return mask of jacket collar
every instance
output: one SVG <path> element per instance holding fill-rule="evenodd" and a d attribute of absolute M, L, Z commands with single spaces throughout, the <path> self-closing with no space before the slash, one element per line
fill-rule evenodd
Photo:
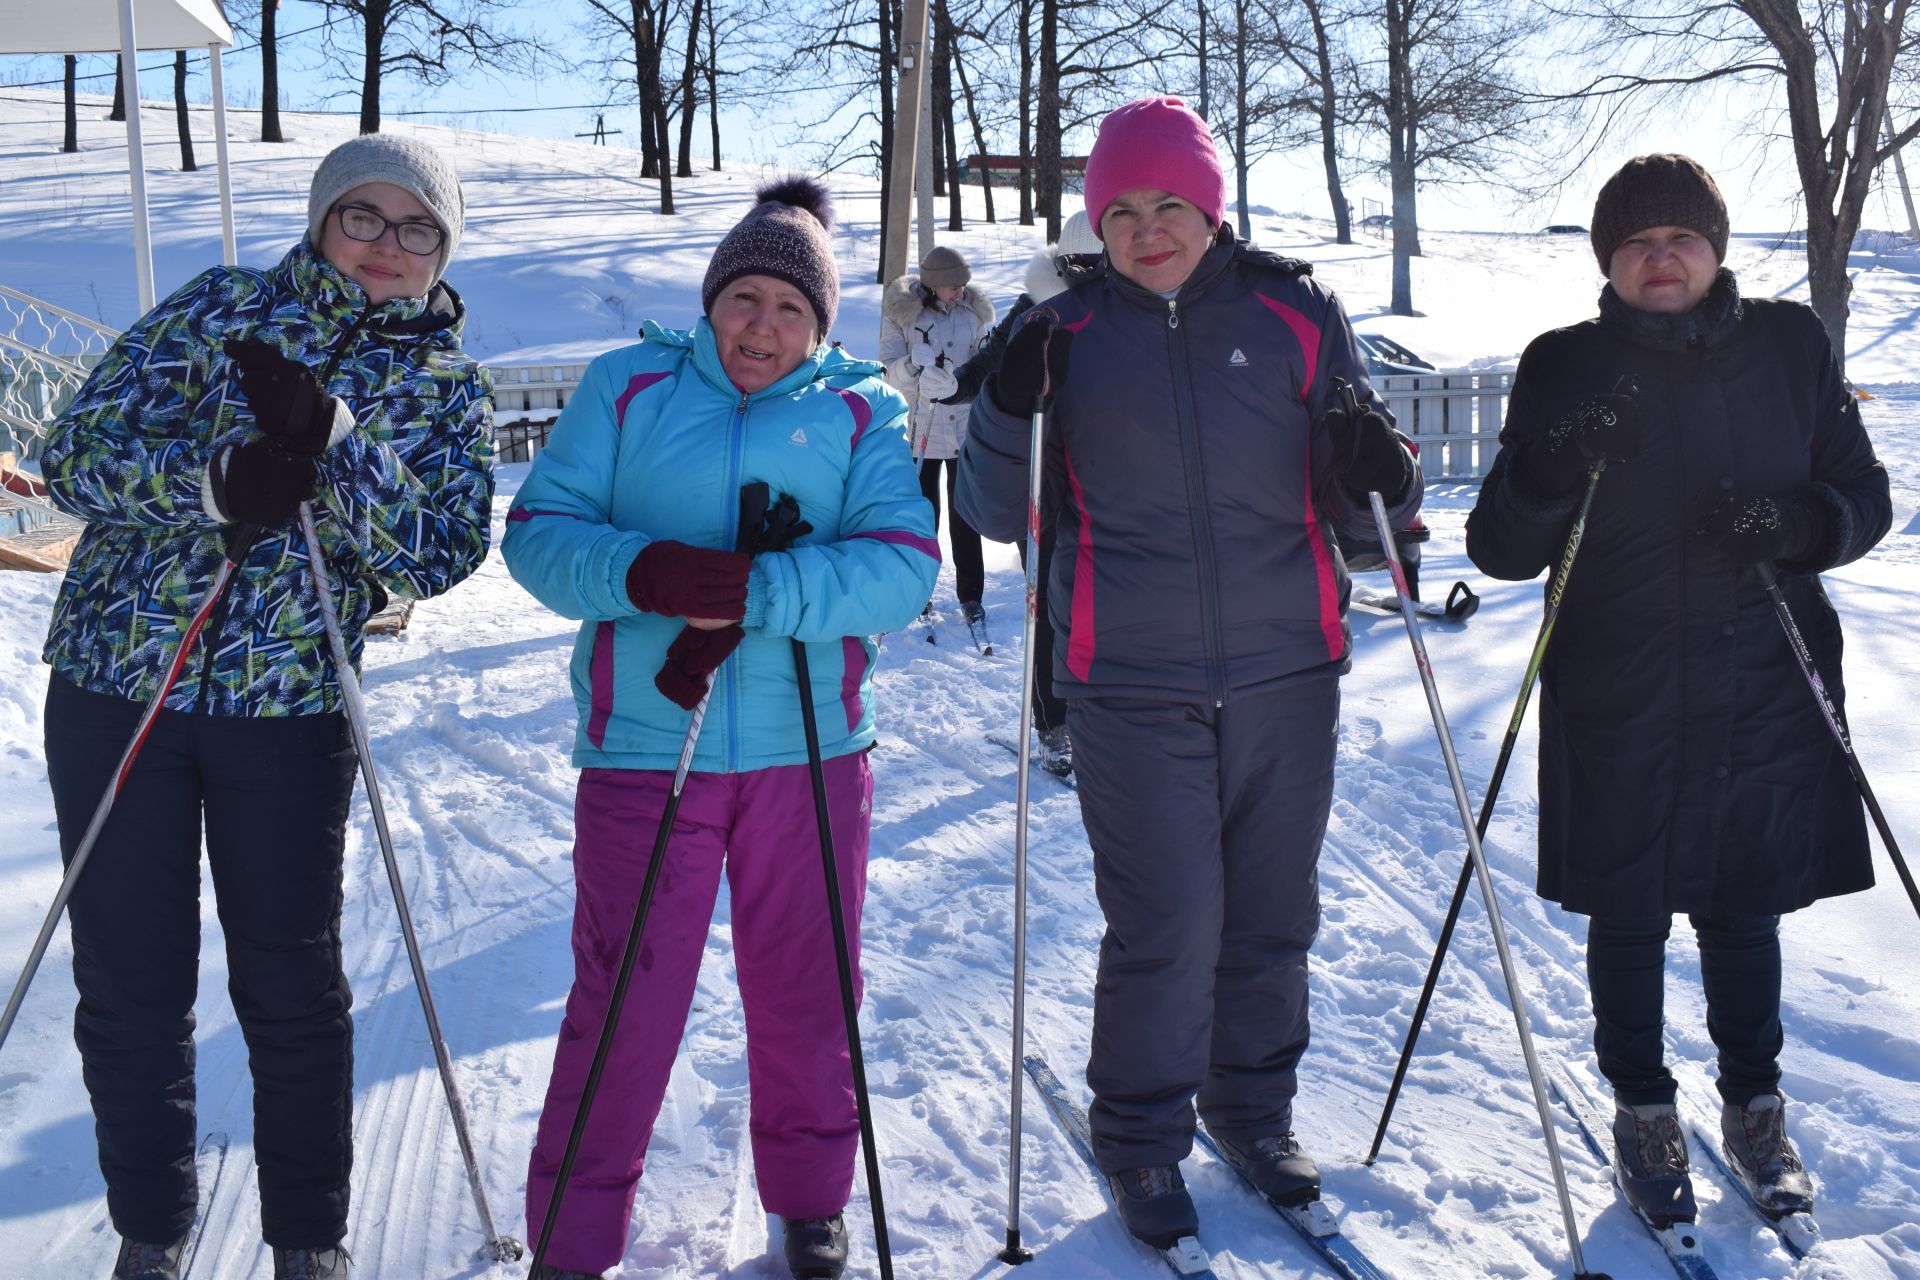
<path fill-rule="evenodd" d="M 319 253 L 309 239 L 303 238 L 282 260 L 273 273 L 277 292 L 297 295 L 310 312 L 344 326 L 364 318 L 366 329 L 394 336 L 419 336 L 450 329 L 456 338 L 465 321 L 465 306 L 458 296 L 444 281 L 436 282 L 424 298 L 396 298 L 370 310 L 366 292 Z"/>
<path fill-rule="evenodd" d="M 718 353 L 716 341 L 709 320 L 703 315 L 690 330 L 669 329 L 651 320 L 642 323 L 643 340 L 690 350 L 693 366 L 705 381 L 731 398 L 739 398 L 742 393 L 726 374 Z M 749 404 L 785 396 L 823 375 L 830 353 L 838 357 L 838 349 L 822 343 L 800 361 L 798 366 L 774 384 L 745 396 Z"/>
<path fill-rule="evenodd" d="M 1631 306 L 1619 298 L 1611 284 L 1604 286 L 1599 299 L 1600 324 L 1640 346 L 1671 351 L 1684 351 L 1698 347 L 1713 348 L 1722 345 L 1735 330 L 1745 309 L 1732 271 L 1721 267 L 1703 300 L 1686 313 L 1653 312 Z"/>

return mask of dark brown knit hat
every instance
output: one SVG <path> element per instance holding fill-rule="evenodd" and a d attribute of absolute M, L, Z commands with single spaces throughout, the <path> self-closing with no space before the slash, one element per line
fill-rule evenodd
<path fill-rule="evenodd" d="M 1592 216 L 1591 243 L 1603 275 L 1609 271 L 1612 256 L 1622 242 L 1638 232 L 1657 226 L 1683 227 L 1703 235 L 1713 247 L 1718 263 L 1725 260 L 1729 230 L 1727 206 L 1711 174 L 1690 157 L 1677 154 L 1648 154 L 1629 160 L 1601 187 Z"/>
<path fill-rule="evenodd" d="M 755 206 L 723 237 L 710 262 L 702 284 L 702 310 L 710 314 L 716 298 L 729 283 L 745 275 L 766 275 L 789 282 L 807 298 L 820 322 L 820 338 L 825 339 L 836 317 L 839 291 L 838 274 L 829 233 L 834 223 L 830 193 L 819 183 L 807 177 L 791 177 L 757 189 Z"/>

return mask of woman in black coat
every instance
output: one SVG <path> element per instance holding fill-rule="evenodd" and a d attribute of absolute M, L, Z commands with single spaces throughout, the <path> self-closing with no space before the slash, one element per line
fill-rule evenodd
<path fill-rule="evenodd" d="M 1765 1206 L 1782 1213 L 1811 1207 L 1812 1186 L 1782 1125 L 1779 915 L 1873 883 L 1859 794 L 1799 670 L 1754 566 L 1769 561 L 1834 700 L 1842 700 L 1840 625 L 1817 573 L 1865 555 L 1890 527 L 1889 488 L 1820 320 L 1797 302 L 1742 299 L 1725 259 L 1727 210 L 1710 175 L 1683 156 L 1649 155 L 1630 161 L 1602 188 L 1593 219 L 1592 243 L 1607 280 L 1595 319 L 1539 336 L 1522 355 L 1497 456 L 1468 523 L 1468 555 L 1489 576 L 1528 580 L 1558 561 L 1592 464 L 1608 459 L 1540 678 L 1539 893 L 1590 918 L 1588 960 L 1599 1065 L 1614 1089 L 1621 1179 L 1632 1208 L 1659 1225 L 1695 1218 L 1687 1159 L 1661 1043 L 1664 951 L 1673 912 L 1688 912 L 1697 933 L 1727 1151 Z"/>

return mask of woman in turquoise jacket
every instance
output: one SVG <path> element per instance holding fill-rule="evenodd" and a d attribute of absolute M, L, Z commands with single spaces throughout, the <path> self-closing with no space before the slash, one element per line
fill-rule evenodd
<path fill-rule="evenodd" d="M 527 478 L 510 513 L 502 551 L 515 578 L 551 610 L 582 621 L 570 666 L 577 709 L 575 972 L 529 1172 L 527 1223 L 543 1223 L 693 708 L 713 679 L 711 698 L 647 924 L 645 969 L 629 994 L 543 1269 L 548 1280 L 595 1276 L 620 1262 L 647 1143 L 683 1030 L 723 868 L 730 886 L 735 959 L 747 1025 L 755 1169 L 764 1207 L 787 1220 L 787 1258 L 795 1276 L 838 1276 L 846 1253 L 840 1215 L 850 1191 L 858 1131 L 827 904 L 810 834 L 815 823 L 792 639 L 806 642 L 841 891 L 856 973 L 872 785 L 865 754 L 875 738 L 871 678 L 876 633 L 906 625 L 929 595 L 940 565 L 931 509 L 920 494 L 905 433 L 906 402 L 881 381 L 882 367 L 825 345 L 838 302 L 827 193 L 815 183 L 796 179 L 770 187 L 716 250 L 701 291 L 706 317 L 686 332 L 647 324 L 642 342 L 596 359 Z M 738 554 L 740 490 L 757 482 L 796 499 L 810 530 L 787 551 Z"/>

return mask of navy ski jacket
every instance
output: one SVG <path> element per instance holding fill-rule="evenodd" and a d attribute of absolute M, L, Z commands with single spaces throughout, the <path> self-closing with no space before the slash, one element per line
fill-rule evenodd
<path fill-rule="evenodd" d="M 1224 229 L 1171 301 L 1101 265 L 1045 304 L 1074 335 L 1068 373 L 1048 413 L 1042 520 L 1058 521 L 1047 598 L 1056 630 L 1055 689 L 1061 697 L 1114 694 L 1221 704 L 1237 693 L 1347 670 L 1351 642 L 1345 616 L 1350 586 L 1333 531 L 1369 536 L 1375 528 L 1365 495 L 1349 492 L 1332 474 L 1332 443 L 1322 423 L 1338 377 L 1381 412 L 1339 300 L 1310 278 L 1310 265 L 1256 250 Z M 1008 542 L 1025 536 L 1031 421 L 1000 409 L 991 382 L 975 403 L 960 466 L 955 507 L 985 537 Z M 1403 494 L 1388 496 L 1390 524 L 1403 529 L 1416 515 L 1424 488 L 1417 465 Z"/>

